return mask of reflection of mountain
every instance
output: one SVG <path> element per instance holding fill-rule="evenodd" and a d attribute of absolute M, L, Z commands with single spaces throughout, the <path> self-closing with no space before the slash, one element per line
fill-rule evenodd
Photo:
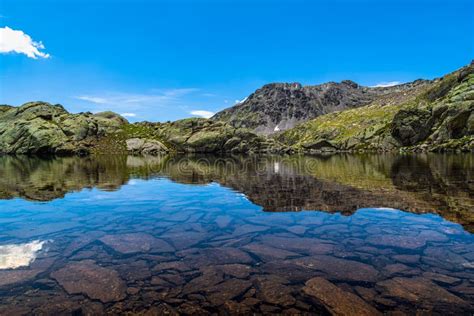
<path fill-rule="evenodd" d="M 417 213 L 435 212 L 452 221 L 459 222 L 471 230 L 474 224 L 474 167 L 474 155 L 337 155 L 325 157 L 305 157 L 301 156 L 283 157 L 268 156 L 264 157 L 220 157 L 198 156 L 169 157 L 101 156 L 90 158 L 80 158 L 74 157 L 42 160 L 38 158 L 16 157 L 0 157 L 0 194 L 2 198 L 20 197 L 35 200 L 49 200 L 61 197 L 67 192 L 93 187 L 105 190 L 115 190 L 134 177 L 146 178 L 158 176 L 164 176 L 176 182 L 192 184 L 205 184 L 213 181 L 243 193 L 254 203 L 260 205 L 267 211 L 297 211 L 302 209 L 349 213 L 363 207 L 391 207 Z"/>

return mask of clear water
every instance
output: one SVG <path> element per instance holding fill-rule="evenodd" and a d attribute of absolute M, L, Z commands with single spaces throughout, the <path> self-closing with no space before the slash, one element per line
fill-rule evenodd
<path fill-rule="evenodd" d="M 372 155 L 348 156 L 338 155 L 327 157 L 138 157 L 54 158 L 0 157 L 0 314 L 93 314 L 110 313 L 249 314 L 306 314 L 347 313 L 358 309 L 369 313 L 399 311 L 408 313 L 469 314 L 473 311 L 474 291 L 474 155 L 424 155 L 410 156 Z"/>

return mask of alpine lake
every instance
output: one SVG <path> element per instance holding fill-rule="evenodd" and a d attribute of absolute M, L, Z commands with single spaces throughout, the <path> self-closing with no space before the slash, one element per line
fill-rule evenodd
<path fill-rule="evenodd" d="M 474 154 L 369 154 L 349 155 L 340 154 L 324 156 L 136 156 L 52 157 L 2 156 L 0 162 L 0 315 L 98 315 L 103 314 L 154 315 L 235 315 L 264 314 L 303 315 L 404 315 L 473 315 L 474 305 Z"/>

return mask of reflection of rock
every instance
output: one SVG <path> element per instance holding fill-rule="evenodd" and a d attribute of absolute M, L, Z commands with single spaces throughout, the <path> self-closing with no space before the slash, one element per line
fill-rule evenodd
<path fill-rule="evenodd" d="M 304 293 L 316 299 L 324 305 L 332 315 L 356 316 L 363 315 L 382 315 L 378 311 L 357 296 L 349 292 L 345 291 L 328 281 L 319 277 L 308 280 L 305 286 L 303 289 Z"/>
<path fill-rule="evenodd" d="M 125 284 L 120 278 L 116 271 L 98 266 L 92 261 L 87 260 L 75 263 L 70 263 L 60 270 L 55 271 L 50 275 L 70 294 L 84 294 L 93 299 L 97 299 L 105 303 L 121 300 L 126 297 L 126 288 Z"/>
<path fill-rule="evenodd" d="M 34 261 L 38 252 L 40 251 L 45 243 L 45 241 L 36 240 L 31 242 L 22 244 L 16 244 L 0 245 L 0 269 L 13 269 L 30 265 L 30 263 Z"/>
<path fill-rule="evenodd" d="M 128 156 L 98 156 L 81 159 L 76 157 L 48 159 L 21 157 L 0 157 L 0 198 L 18 197 L 44 201 L 62 197 L 68 192 L 86 188 L 97 187 L 104 190 L 116 190 L 132 177 L 143 177 L 164 176 L 181 183 L 198 184 L 216 182 L 245 194 L 252 203 L 262 206 L 265 211 L 285 211 L 318 210 L 350 214 L 362 207 L 384 206 L 419 213 L 433 212 L 467 227 L 474 227 L 474 216 L 471 211 L 474 207 L 474 188 L 471 184 L 474 177 L 474 155 L 420 155 L 400 156 L 387 155 L 339 155 L 324 157 L 229 156 L 225 157 L 207 156 L 148 157 Z M 222 227 L 229 226 L 229 219 L 222 217 L 216 223 Z M 178 242 L 185 245 L 193 240 Z"/>
<path fill-rule="evenodd" d="M 117 251 L 125 254 L 129 254 L 143 252 L 169 252 L 174 251 L 174 248 L 166 242 L 162 240 L 155 238 L 149 234 L 141 233 L 132 233 L 134 234 L 111 235 L 107 235 L 99 239 L 103 242 L 103 243 Z"/>

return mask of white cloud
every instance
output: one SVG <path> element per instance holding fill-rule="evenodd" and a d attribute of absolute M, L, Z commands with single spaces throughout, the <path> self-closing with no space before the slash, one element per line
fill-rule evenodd
<path fill-rule="evenodd" d="M 397 81 L 392 81 L 388 82 L 381 82 L 371 87 L 388 87 L 398 85 L 402 83 L 403 82 Z"/>
<path fill-rule="evenodd" d="M 17 53 L 24 54 L 30 58 L 37 59 L 38 57 L 45 58 L 49 58 L 50 55 L 39 50 L 44 49 L 44 45 L 40 42 L 33 41 L 31 37 L 20 30 L 14 30 L 8 27 L 0 28 L 0 53 Z"/>
<path fill-rule="evenodd" d="M 132 113 L 126 112 L 128 113 L 121 113 L 120 115 L 124 117 L 135 117 L 137 116 L 136 113 Z"/>
<path fill-rule="evenodd" d="M 209 118 L 213 116 L 214 114 L 213 112 L 202 110 L 194 110 L 189 113 L 192 115 L 197 116 L 205 118 Z"/>

